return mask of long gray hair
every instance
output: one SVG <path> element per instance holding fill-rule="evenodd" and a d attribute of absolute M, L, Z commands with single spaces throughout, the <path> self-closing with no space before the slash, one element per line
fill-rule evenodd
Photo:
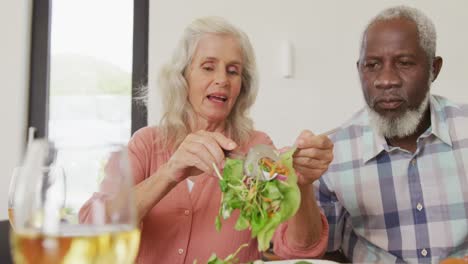
<path fill-rule="evenodd" d="M 243 60 L 243 69 L 241 78 L 242 82 L 240 93 L 227 119 L 226 126 L 226 133 L 236 142 L 242 145 L 247 142 L 253 130 L 253 123 L 248 114 L 251 107 L 255 101 L 258 92 L 257 71 L 253 48 L 246 34 L 222 18 L 216 17 L 204 17 L 195 20 L 186 28 L 181 39 L 175 49 L 171 60 L 166 64 L 162 68 L 159 75 L 159 87 L 162 98 L 163 110 L 162 118 L 160 122 L 160 130 L 162 134 L 162 140 L 165 145 L 173 148 L 177 148 L 187 135 L 192 132 L 190 127 L 190 123 L 194 117 L 194 111 L 188 99 L 188 85 L 184 76 L 190 64 L 200 38 L 205 34 L 224 34 L 232 36 L 238 40 L 242 52 Z"/>

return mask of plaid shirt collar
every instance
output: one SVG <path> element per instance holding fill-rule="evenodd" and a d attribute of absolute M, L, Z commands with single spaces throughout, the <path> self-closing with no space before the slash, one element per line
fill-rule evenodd
<path fill-rule="evenodd" d="M 368 112 L 364 110 L 362 122 L 363 120 L 364 129 L 362 137 L 363 149 L 363 161 L 366 163 L 374 158 L 383 151 L 390 152 L 396 148 L 389 146 L 387 142 L 383 136 L 373 131 L 373 130 L 370 124 Z M 429 136 L 432 134 L 446 144 L 452 147 L 452 140 L 447 119 L 442 107 L 435 96 L 430 95 L 430 101 L 429 105 L 431 114 L 431 125 L 426 132 L 424 132 L 419 138 L 424 138 Z"/>

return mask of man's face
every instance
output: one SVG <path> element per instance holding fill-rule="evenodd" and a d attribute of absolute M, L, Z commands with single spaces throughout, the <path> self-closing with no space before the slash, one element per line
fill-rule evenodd
<path fill-rule="evenodd" d="M 358 69 L 364 96 L 368 106 L 372 109 L 382 118 L 389 121 L 395 120 L 402 117 L 410 110 L 417 110 L 425 98 L 429 90 L 430 82 L 430 73 L 431 67 L 426 54 L 419 44 L 418 32 L 415 24 L 411 21 L 404 19 L 395 19 L 386 21 L 379 21 L 369 27 L 364 37 L 361 50 L 360 58 L 358 62 Z"/>

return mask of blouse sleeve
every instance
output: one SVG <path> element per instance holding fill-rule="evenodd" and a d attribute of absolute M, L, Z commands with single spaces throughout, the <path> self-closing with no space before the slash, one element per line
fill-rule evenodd
<path fill-rule="evenodd" d="M 132 175 L 135 186 L 146 178 L 149 173 L 153 140 L 151 128 L 147 127 L 139 130 L 132 137 L 128 144 L 128 156 Z M 98 211 L 103 211 L 101 210 L 95 210 L 92 208 L 102 208 L 106 201 L 112 194 L 109 190 L 113 190 L 114 179 L 110 176 L 114 174 L 109 174 L 110 177 L 105 177 L 100 185 L 100 191 L 94 193 L 79 210 L 78 218 L 80 223 L 89 223 L 93 222 L 94 214 Z M 112 161 L 112 155 L 106 166 L 107 168 Z"/>
<path fill-rule="evenodd" d="M 153 136 L 153 128 L 146 127 L 137 131 L 129 142 L 128 145 L 128 153 L 129 159 L 132 169 L 132 173 L 135 185 L 141 182 L 146 178 L 150 176 L 150 168 L 153 150 L 155 142 L 155 138 Z"/>
<path fill-rule="evenodd" d="M 276 231 L 273 238 L 273 249 L 275 254 L 285 259 L 302 258 L 321 258 L 326 251 L 328 245 L 329 227 L 325 214 L 321 213 L 322 228 L 322 232 L 319 240 L 314 244 L 307 248 L 295 248 L 289 244 L 286 238 L 286 232 L 289 224 L 285 223 L 281 224 Z"/>

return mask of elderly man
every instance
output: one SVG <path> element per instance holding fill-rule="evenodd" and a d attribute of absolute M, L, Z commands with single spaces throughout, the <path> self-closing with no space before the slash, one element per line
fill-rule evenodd
<path fill-rule="evenodd" d="M 468 255 L 468 105 L 458 105 L 440 96 L 430 95 L 430 84 L 437 78 L 442 66 L 442 58 L 435 55 L 436 49 L 436 31 L 431 21 L 418 10 L 407 7 L 395 7 L 383 11 L 369 23 L 363 34 L 359 59 L 357 65 L 363 92 L 367 106 L 359 112 L 337 132 L 331 136 L 334 146 L 335 159 L 324 176 L 316 183 L 318 200 L 328 219 L 330 227 L 329 251 L 340 250 L 353 262 L 391 263 L 400 262 L 438 262 L 449 257 L 460 257 Z"/>

